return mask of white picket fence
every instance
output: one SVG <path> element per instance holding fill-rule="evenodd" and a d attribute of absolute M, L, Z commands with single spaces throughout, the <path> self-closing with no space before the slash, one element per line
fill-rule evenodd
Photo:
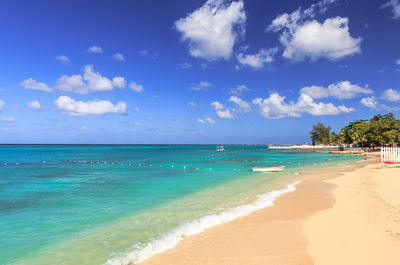
<path fill-rule="evenodd" d="M 400 148 L 398 147 L 382 147 L 381 150 L 381 162 L 384 163 L 390 164 L 393 163 L 400 163 Z"/>

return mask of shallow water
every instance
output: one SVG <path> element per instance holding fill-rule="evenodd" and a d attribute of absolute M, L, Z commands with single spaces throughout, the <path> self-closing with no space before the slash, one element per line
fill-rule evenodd
<path fill-rule="evenodd" d="M 251 210 L 272 205 L 274 198 L 283 192 L 291 190 L 293 186 L 287 185 L 297 180 L 296 171 L 305 168 L 359 160 L 359 156 L 343 156 L 324 153 L 312 153 L 281 151 L 268 151 L 266 146 L 227 145 L 224 152 L 215 152 L 216 145 L 146 145 L 142 146 L 120 145 L 58 145 L 0 145 L 0 264 L 125 264 L 142 260 L 168 247 L 172 247 L 184 236 L 198 232 L 205 228 L 247 214 Z M 287 165 L 283 173 L 251 173 L 251 164 L 262 166 Z"/>

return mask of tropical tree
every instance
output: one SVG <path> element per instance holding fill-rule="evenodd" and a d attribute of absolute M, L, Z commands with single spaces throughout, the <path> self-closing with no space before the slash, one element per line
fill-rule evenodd
<path fill-rule="evenodd" d="M 327 127 L 321 123 L 317 123 L 319 124 L 313 126 L 313 130 L 310 132 L 311 136 L 312 143 L 313 145 L 318 144 L 329 144 L 330 142 L 330 135 L 331 127 Z"/>

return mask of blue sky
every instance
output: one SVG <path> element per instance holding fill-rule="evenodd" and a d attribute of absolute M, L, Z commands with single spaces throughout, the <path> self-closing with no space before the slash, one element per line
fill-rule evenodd
<path fill-rule="evenodd" d="M 309 141 L 309 132 L 313 124 L 322 122 L 337 130 L 351 121 L 370 117 L 374 114 L 392 112 L 398 115 L 400 111 L 400 6 L 399 0 L 365 1 L 326 0 L 320 1 L 263 1 L 259 0 L 159 1 L 5 1 L 0 6 L 0 143 L 278 143 L 301 143 Z"/>

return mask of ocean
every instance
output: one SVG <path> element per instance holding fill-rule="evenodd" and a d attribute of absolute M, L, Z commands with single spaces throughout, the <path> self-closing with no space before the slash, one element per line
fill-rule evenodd
<path fill-rule="evenodd" d="M 273 204 L 274 199 L 281 194 L 292 190 L 299 179 L 298 172 L 304 169 L 360 160 L 359 156 L 345 155 L 333 155 L 321 152 L 269 151 L 265 145 L 225 145 L 225 151 L 217 152 L 216 145 L 0 145 L 0 264 L 96 264 L 119 265 L 139 262 L 174 246 L 185 236 L 198 233 L 205 229 L 234 219 Z M 250 172 L 253 164 L 257 166 L 269 166 L 286 165 L 285 171 L 278 173 Z"/>

